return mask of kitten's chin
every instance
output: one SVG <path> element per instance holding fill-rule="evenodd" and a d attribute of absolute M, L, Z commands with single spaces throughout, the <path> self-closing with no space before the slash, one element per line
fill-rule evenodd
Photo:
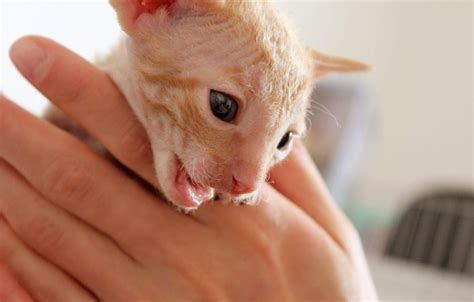
<path fill-rule="evenodd" d="M 174 166 L 173 168 L 175 177 L 172 183 L 174 193 L 174 197 L 172 202 L 179 207 L 185 209 L 195 209 L 201 205 L 202 203 L 211 199 L 214 197 L 214 188 L 200 184 L 196 183 L 192 180 L 187 172 L 184 167 L 180 159 L 175 155 Z"/>
<path fill-rule="evenodd" d="M 219 190 L 213 187 L 195 182 L 189 174 L 179 157 L 174 152 L 167 152 L 165 153 L 155 154 L 155 165 L 158 179 L 161 185 L 162 192 L 170 202 L 180 209 L 187 211 L 191 211 L 196 209 L 205 202 L 211 200 L 216 200 L 224 202 L 228 201 L 238 204 L 254 205 L 257 201 L 258 190 L 250 193 L 237 195 L 231 194 L 225 191 Z M 163 167 L 169 167 L 164 170 Z"/>

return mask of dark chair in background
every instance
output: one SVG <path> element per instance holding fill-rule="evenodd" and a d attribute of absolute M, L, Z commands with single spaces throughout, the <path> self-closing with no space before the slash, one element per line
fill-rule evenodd
<path fill-rule="evenodd" d="M 393 230 L 386 247 L 386 254 L 391 256 L 434 266 L 443 269 L 474 275 L 474 193 L 451 191 L 439 191 L 422 196 L 412 202 L 410 207 L 402 215 L 397 226 Z"/>

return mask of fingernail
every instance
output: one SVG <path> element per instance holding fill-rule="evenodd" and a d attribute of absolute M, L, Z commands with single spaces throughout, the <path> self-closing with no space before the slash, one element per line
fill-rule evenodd
<path fill-rule="evenodd" d="M 39 81 L 44 75 L 47 70 L 47 55 L 44 49 L 30 39 L 22 39 L 14 43 L 10 51 L 10 55 L 12 60 L 23 75 L 29 80 L 33 82 Z"/>

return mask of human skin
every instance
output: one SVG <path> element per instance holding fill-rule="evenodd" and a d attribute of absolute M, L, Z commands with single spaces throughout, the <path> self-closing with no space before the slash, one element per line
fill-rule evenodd
<path fill-rule="evenodd" d="M 255 206 L 238 206 L 216 202 L 205 205 L 191 215 L 181 214 L 165 203 L 128 173 L 75 138 L 43 120 L 29 114 L 4 97 L 0 97 L 0 215 L 0 262 L 5 266 L 0 271 L 0 279 L 7 281 L 0 288 L 0 297 L 14 301 L 251 301 L 373 301 L 377 299 L 366 264 L 359 237 L 351 224 L 332 200 L 317 170 L 303 145 L 297 141 L 288 159 L 271 171 L 269 184 L 263 186 L 259 204 Z M 151 155 L 145 132 L 108 76 L 86 61 L 54 42 L 41 37 L 28 37 L 15 42 L 10 55 L 22 74 L 52 102 L 77 122 L 110 151 L 116 159 L 148 183 L 155 185 Z"/>

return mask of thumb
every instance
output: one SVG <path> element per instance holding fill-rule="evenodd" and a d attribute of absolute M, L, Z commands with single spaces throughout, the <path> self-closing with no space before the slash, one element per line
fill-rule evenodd
<path fill-rule="evenodd" d="M 333 238 L 344 250 L 348 250 L 351 243 L 354 239 L 355 231 L 351 224 L 341 210 L 334 202 L 321 176 L 308 152 L 300 140 L 296 140 L 288 158 L 271 170 L 269 176 L 269 181 L 273 186 L 277 190 L 305 212 Z"/>

